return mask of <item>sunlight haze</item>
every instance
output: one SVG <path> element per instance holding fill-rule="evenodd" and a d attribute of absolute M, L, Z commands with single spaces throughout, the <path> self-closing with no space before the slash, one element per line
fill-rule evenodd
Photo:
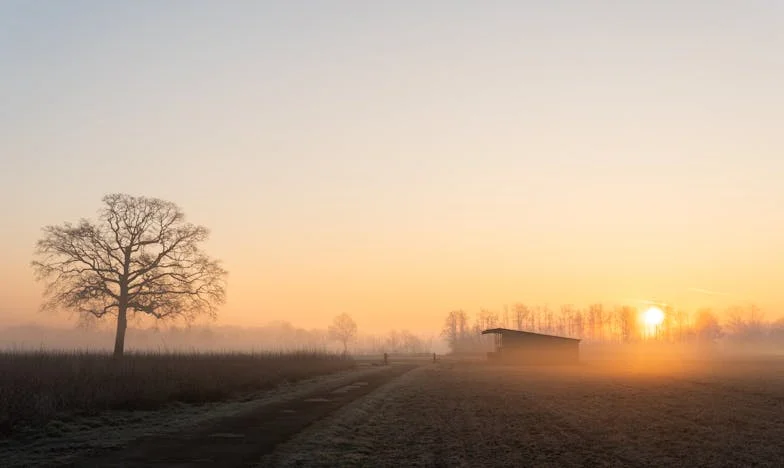
<path fill-rule="evenodd" d="M 72 323 L 68 315 L 38 312 L 42 286 L 35 282 L 29 262 L 43 226 L 94 217 L 104 194 L 118 192 L 162 198 L 180 205 L 190 221 L 211 229 L 206 249 L 228 269 L 227 302 L 218 313 L 219 324 L 256 325 L 282 319 L 303 327 L 326 327 L 337 313 L 351 313 L 361 331 L 397 328 L 438 332 L 449 310 L 503 309 L 504 305 L 631 304 L 659 301 L 687 309 L 757 303 L 768 318 L 781 317 L 784 306 L 784 131 L 784 3 L 776 1 L 603 2 L 445 1 L 396 2 L 18 1 L 0 2 L 0 244 L 0 324 Z"/>

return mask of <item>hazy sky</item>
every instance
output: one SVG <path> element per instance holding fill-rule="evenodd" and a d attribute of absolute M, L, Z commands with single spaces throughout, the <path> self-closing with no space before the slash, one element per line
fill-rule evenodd
<path fill-rule="evenodd" d="M 39 288 L 28 265 L 42 226 L 94 215 L 105 193 L 120 192 L 165 198 L 181 205 L 191 220 L 213 229 L 208 249 L 230 270 L 227 305 L 221 311 L 221 323 L 254 324 L 282 318 L 303 326 L 324 326 L 337 312 L 353 313 L 361 329 L 399 328 L 436 329 L 449 309 L 499 308 L 515 301 L 546 304 L 663 300 L 690 307 L 756 300 L 772 317 L 784 311 L 784 3 L 778 0 L 621 2 L 599 1 L 244 1 L 4 1 L 0 2 L 0 322 L 41 321 Z"/>

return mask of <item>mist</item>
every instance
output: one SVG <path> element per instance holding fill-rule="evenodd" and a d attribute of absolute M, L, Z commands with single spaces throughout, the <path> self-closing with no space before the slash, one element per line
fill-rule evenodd
<path fill-rule="evenodd" d="M 329 336 L 328 329 L 297 327 L 286 321 L 273 321 L 263 326 L 251 327 L 216 325 L 174 325 L 142 327 L 129 327 L 127 334 L 127 347 L 128 351 L 147 352 L 255 352 L 318 351 L 339 352 L 342 345 Z M 58 351 L 86 351 L 107 352 L 111 351 L 115 333 L 109 323 L 88 326 L 54 327 L 39 325 L 19 325 L 0 329 L 0 350 L 15 351 L 33 351 L 37 350 Z M 393 353 L 404 354 L 443 352 L 447 350 L 445 343 L 435 334 L 417 333 L 404 329 L 394 329 L 381 333 L 359 333 L 350 345 L 350 353 L 355 355 Z"/>

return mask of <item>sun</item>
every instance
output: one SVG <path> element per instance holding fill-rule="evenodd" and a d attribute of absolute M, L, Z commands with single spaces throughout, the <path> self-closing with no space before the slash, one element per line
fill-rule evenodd
<path fill-rule="evenodd" d="M 664 321 L 665 315 L 663 311 L 659 308 L 654 306 L 649 308 L 644 312 L 643 317 L 644 323 L 649 326 L 654 327 L 658 326 Z"/>

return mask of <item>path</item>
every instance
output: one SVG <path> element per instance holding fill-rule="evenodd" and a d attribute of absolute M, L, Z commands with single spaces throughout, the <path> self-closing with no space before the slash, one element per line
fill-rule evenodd
<path fill-rule="evenodd" d="M 109 453 L 102 457 L 83 460 L 75 465 L 100 467 L 119 466 L 125 467 L 144 466 L 175 466 L 179 467 L 204 466 L 238 467 L 251 465 L 273 451 L 277 445 L 287 440 L 307 426 L 414 368 L 414 364 L 390 365 L 379 372 L 361 376 L 336 386 L 325 386 L 292 400 L 273 403 L 261 406 L 249 412 L 211 422 L 189 432 L 144 437 L 135 441 L 122 450 Z"/>

